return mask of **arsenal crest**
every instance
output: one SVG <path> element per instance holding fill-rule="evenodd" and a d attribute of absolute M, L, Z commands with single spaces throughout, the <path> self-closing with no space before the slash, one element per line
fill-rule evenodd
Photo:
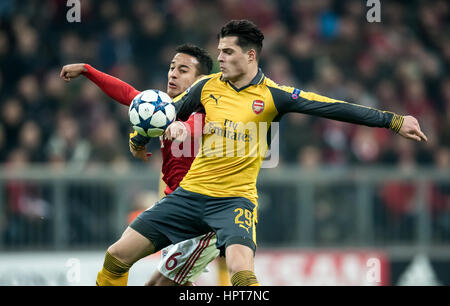
<path fill-rule="evenodd" d="M 254 100 L 252 106 L 253 112 L 258 115 L 259 114 L 264 110 L 264 101 L 258 100 Z"/>

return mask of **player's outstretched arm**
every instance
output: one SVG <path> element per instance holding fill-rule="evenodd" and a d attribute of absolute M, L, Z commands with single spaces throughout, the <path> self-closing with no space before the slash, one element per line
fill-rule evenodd
<path fill-rule="evenodd" d="M 81 63 L 71 64 L 63 66 L 59 76 L 68 83 L 71 79 L 77 77 L 82 74 L 98 86 L 103 92 L 116 101 L 126 106 L 129 106 L 134 97 L 140 93 L 140 92 L 130 85 L 119 79 L 98 70 L 87 64 Z"/>
<path fill-rule="evenodd" d="M 326 97 L 310 92 L 305 92 L 298 89 L 287 87 L 277 87 L 275 86 L 270 88 L 280 114 L 291 112 L 296 112 L 319 116 L 331 119 L 373 127 L 381 127 L 388 128 L 408 139 L 419 141 L 427 141 L 427 138 L 421 130 L 417 119 L 411 116 L 403 116 L 387 111 L 382 111 L 372 108 Z"/>
<path fill-rule="evenodd" d="M 421 131 L 420 126 L 417 120 L 417 119 L 412 116 L 403 116 L 403 123 L 398 133 L 399 134 L 405 138 L 415 140 L 420 142 L 421 141 L 427 141 L 427 138 L 423 132 Z"/>

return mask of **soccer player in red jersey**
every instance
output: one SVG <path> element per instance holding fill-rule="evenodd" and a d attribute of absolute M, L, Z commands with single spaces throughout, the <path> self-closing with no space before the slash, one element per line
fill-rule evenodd
<path fill-rule="evenodd" d="M 162 259 L 157 270 L 146 285 L 191 285 L 204 270 L 209 262 L 216 258 L 219 252 L 215 246 L 216 237 L 212 232 L 168 247 L 162 250 Z M 187 172 L 195 157 L 197 149 L 195 143 L 201 135 L 204 121 L 204 113 L 193 113 L 186 122 L 178 121 L 170 127 L 167 132 L 171 138 L 160 137 L 162 157 L 162 180 L 166 186 L 164 192 L 166 196 L 177 188 L 180 182 Z M 193 45 L 183 45 L 176 48 L 176 54 L 171 62 L 168 75 L 167 93 L 172 99 L 182 93 L 198 79 L 205 75 L 209 74 L 212 67 L 212 60 L 205 50 Z M 87 64 L 71 64 L 63 67 L 60 76 L 68 82 L 82 74 L 96 84 L 109 96 L 125 106 L 129 106 L 133 100 L 140 92 L 128 84 L 114 77 L 99 71 Z M 147 161 L 151 153 L 147 153 L 144 147 L 134 146 L 130 141 L 130 149 L 135 157 Z M 177 149 L 185 154 L 172 154 L 173 143 L 172 138 L 182 142 L 176 144 Z M 182 145 L 189 146 L 187 154 Z"/>

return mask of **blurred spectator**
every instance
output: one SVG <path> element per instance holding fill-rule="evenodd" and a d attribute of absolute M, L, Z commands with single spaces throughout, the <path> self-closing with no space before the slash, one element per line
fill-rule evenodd
<path fill-rule="evenodd" d="M 14 97 L 6 99 L 6 101 L 2 103 L 1 118 L 2 120 L 5 140 L 5 144 L 4 148 L 5 150 L 4 154 L 5 156 L 14 149 L 17 145 L 18 140 L 17 135 L 24 120 L 24 115 L 23 106 L 20 100 Z"/>
<path fill-rule="evenodd" d="M 91 158 L 94 162 L 101 163 L 112 163 L 118 156 L 123 155 L 127 152 L 127 146 L 117 146 L 116 139 L 119 133 L 118 124 L 113 119 L 107 119 L 103 121 L 97 122 L 97 127 L 93 129 L 91 133 L 90 142 L 92 143 L 91 152 L 92 156 Z"/>
<path fill-rule="evenodd" d="M 350 157 L 348 149 L 349 141 L 349 135 L 351 131 L 351 127 L 347 124 L 338 121 L 322 120 L 324 121 L 321 126 L 321 135 L 319 136 L 322 140 L 324 144 L 322 148 L 324 157 L 324 164 L 339 166 L 344 166 L 349 163 Z"/>
<path fill-rule="evenodd" d="M 315 61 L 314 59 L 315 55 L 314 43 L 311 38 L 304 34 L 300 33 L 291 37 L 287 44 L 288 50 L 289 50 L 288 55 L 294 72 L 301 83 L 301 85 L 311 81 L 314 77 Z"/>
<path fill-rule="evenodd" d="M 438 237 L 443 241 L 448 241 L 450 238 L 450 184 L 446 183 L 438 183 L 434 186 L 432 186 L 431 200 L 432 206 L 432 214 L 434 222 L 431 224 L 435 233 L 434 237 Z M 450 173 L 450 149 L 445 147 L 444 147 L 437 150 L 434 157 L 436 167 L 443 173 Z"/>
<path fill-rule="evenodd" d="M 40 126 L 34 121 L 29 120 L 25 122 L 20 130 L 17 135 L 19 139 L 19 147 L 25 150 L 29 155 L 30 162 L 40 163 L 45 161 L 44 153 L 41 149 L 42 145 L 42 134 Z"/>
<path fill-rule="evenodd" d="M 298 162 L 302 169 L 306 171 L 313 171 L 321 167 L 322 161 L 321 151 L 318 147 L 311 145 L 309 145 L 304 147 L 301 151 L 298 156 Z"/>
<path fill-rule="evenodd" d="M 443 81 L 441 86 L 442 100 L 441 99 L 442 107 L 442 113 L 441 111 L 442 119 L 437 123 L 439 126 L 439 138 L 440 142 L 443 146 L 450 147 L 450 78 L 448 78 Z"/>
<path fill-rule="evenodd" d="M 366 127 L 359 127 L 356 131 L 353 137 L 352 142 L 352 150 L 357 160 L 363 162 L 364 164 L 371 163 L 378 159 L 381 149 L 380 145 L 376 138 L 376 130 Z"/>
<path fill-rule="evenodd" d="M 3 164 L 4 159 L 5 161 L 6 155 L 5 157 L 6 151 L 6 139 L 5 130 L 3 124 L 0 123 L 0 160 Z"/>
<path fill-rule="evenodd" d="M 297 162 L 297 157 L 305 146 L 321 143 L 321 139 L 318 131 L 311 128 L 314 118 L 303 114 L 286 114 L 280 124 L 280 149 L 282 161 L 289 164 Z"/>
<path fill-rule="evenodd" d="M 288 61 L 285 57 L 277 55 L 273 55 L 269 63 L 266 68 L 267 74 L 270 75 L 272 80 L 279 84 L 294 84 L 299 83 L 295 79 Z"/>
<path fill-rule="evenodd" d="M 81 137 L 77 121 L 73 118 L 67 115 L 61 114 L 57 122 L 54 133 L 49 140 L 47 149 L 48 159 L 51 164 L 55 166 L 66 166 L 76 170 L 82 170 L 89 158 L 91 151 L 91 144 Z"/>
<path fill-rule="evenodd" d="M 384 220 L 377 220 L 384 224 L 384 229 L 387 233 L 386 237 L 390 237 L 394 241 L 411 241 L 414 236 L 414 227 L 416 220 L 416 212 L 415 203 L 417 186 L 407 181 L 403 180 L 396 181 L 388 180 L 383 183 L 379 191 L 379 196 L 383 206 L 382 210 L 384 211 L 383 216 Z M 399 170 L 406 173 L 416 166 L 414 159 L 412 148 L 408 143 L 402 141 L 398 148 L 400 159 L 400 166 Z"/>
<path fill-rule="evenodd" d="M 61 63 L 65 64 L 77 62 L 80 62 L 80 51 L 84 49 L 83 44 L 80 37 L 77 33 L 72 32 L 68 32 L 61 36 L 59 47 L 59 51 L 60 49 L 59 55 Z"/>
<path fill-rule="evenodd" d="M 3 229 L 6 244 L 15 245 L 25 245 L 30 242 L 45 243 L 49 238 L 49 225 L 50 211 L 49 204 L 43 197 L 41 187 L 30 182 L 19 180 L 11 180 L 5 185 L 7 207 L 6 208 L 6 225 Z M 26 168 L 29 163 L 29 158 L 26 150 L 21 149 L 17 149 L 12 151 L 9 155 L 5 166 L 8 171 L 20 170 Z"/>
<path fill-rule="evenodd" d="M 0 30 L 0 58 L 1 60 L 5 60 L 10 50 L 10 45 L 8 35 L 6 31 L 2 30 Z"/>
<path fill-rule="evenodd" d="M 342 240 L 345 230 L 342 226 L 341 220 L 339 219 L 339 215 L 337 212 L 336 202 L 332 201 L 329 197 L 327 198 L 321 195 L 321 199 L 317 200 L 315 204 L 315 209 L 314 213 L 315 221 L 315 241 L 320 245 L 331 245 L 335 244 L 340 240 Z"/>
<path fill-rule="evenodd" d="M 125 19 L 119 19 L 112 22 L 109 29 L 108 34 L 102 40 L 100 44 L 99 56 L 100 60 L 100 68 L 105 71 L 109 71 L 114 65 L 119 64 L 126 64 L 130 62 L 132 56 L 132 52 L 131 37 L 132 39 L 131 24 Z"/>

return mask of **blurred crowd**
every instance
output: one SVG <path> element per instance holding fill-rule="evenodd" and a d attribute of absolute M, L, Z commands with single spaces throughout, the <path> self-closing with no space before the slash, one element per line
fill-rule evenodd
<path fill-rule="evenodd" d="M 365 1 L 311 0 L 219 0 L 215 1 L 199 0 L 81 0 L 81 22 L 68 22 L 67 13 L 71 7 L 63 0 L 1 0 L 0 5 L 0 161 L 3 167 L 22 167 L 32 163 L 45 163 L 55 167 L 68 167 L 81 170 L 99 163 L 114 167 L 123 167 L 136 162 L 128 151 L 128 134 L 131 130 L 126 108 L 110 99 L 94 85 L 82 77 L 67 84 L 58 75 L 64 64 L 84 62 L 126 81 L 139 90 L 151 88 L 165 90 L 168 66 L 176 45 L 188 42 L 204 46 L 215 60 L 217 53 L 217 33 L 222 25 L 231 19 L 250 19 L 260 27 L 265 35 L 261 66 L 267 76 L 281 85 L 288 85 L 334 98 L 416 117 L 428 139 L 427 144 L 405 140 L 386 129 L 370 128 L 299 114 L 287 114 L 280 124 L 280 139 L 281 165 L 297 165 L 305 168 L 358 165 L 385 165 L 409 168 L 416 166 L 434 166 L 450 170 L 450 76 L 450 4 L 446 0 L 426 1 L 381 1 L 381 22 L 367 22 Z M 153 141 L 149 148 L 153 153 L 151 166 L 160 169 L 159 142 Z M 397 192 L 408 192 L 400 188 L 380 192 L 380 197 Z M 219 71 L 216 61 L 214 71 Z"/>
<path fill-rule="evenodd" d="M 232 0 L 211 1 L 191 0 L 158 1 L 154 0 L 121 1 L 117 0 L 81 1 L 81 22 L 69 22 L 66 17 L 70 7 L 63 0 L 31 1 L 4 0 L 0 6 L 0 100 L 2 105 L 0 131 L 0 162 L 5 163 L 47 163 L 82 168 L 94 162 L 120 164 L 132 161 L 126 145 L 127 134 L 130 130 L 125 109 L 112 101 L 87 80 L 81 80 L 66 84 L 58 77 L 62 65 L 78 62 L 86 62 L 107 73 L 117 76 L 141 90 L 149 88 L 165 89 L 168 64 L 176 45 L 186 42 L 195 43 L 208 49 L 214 59 L 217 54 L 217 31 L 230 19 L 248 18 L 258 24 L 266 35 L 261 64 L 266 75 L 281 84 L 289 85 L 335 98 L 398 113 L 416 116 L 429 140 L 428 144 L 419 144 L 401 139 L 388 130 L 367 128 L 309 116 L 294 114 L 286 116 L 281 125 L 281 163 L 307 165 L 313 164 L 343 166 L 359 163 L 401 165 L 449 165 L 450 127 L 450 79 L 448 75 L 450 59 L 449 14 L 450 6 L 447 1 L 385 1 L 381 3 L 381 22 L 369 23 L 366 19 L 367 9 L 362 1 L 308 0 L 304 1 Z M 151 148 L 158 152 L 156 140 Z"/>

